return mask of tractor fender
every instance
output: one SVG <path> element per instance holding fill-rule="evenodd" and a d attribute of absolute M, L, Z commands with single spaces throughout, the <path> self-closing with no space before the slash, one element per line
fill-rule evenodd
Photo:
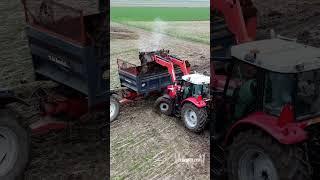
<path fill-rule="evenodd" d="M 244 118 L 235 123 L 230 129 L 227 134 L 225 138 L 225 145 L 228 145 L 232 140 L 235 135 L 242 131 L 255 128 L 255 129 L 259 129 L 268 134 L 279 142 L 279 143 L 288 145 L 300 143 L 308 138 L 307 133 L 304 129 L 305 125 L 303 123 L 295 122 L 289 123 L 281 127 L 278 122 L 278 117 L 273 116 L 262 112 L 255 112 Z"/>
<path fill-rule="evenodd" d="M 207 104 L 206 103 L 202 98 L 202 100 L 198 100 L 198 99 L 194 97 L 190 97 L 186 99 L 181 102 L 181 105 L 186 104 L 184 103 L 189 102 L 193 104 L 198 108 L 201 108 L 206 107 Z"/>
<path fill-rule="evenodd" d="M 116 94 L 118 93 L 114 91 L 110 91 L 109 94 L 109 98 L 113 97 L 117 99 L 119 102 L 121 100 L 121 96 L 120 98 L 119 94 Z"/>

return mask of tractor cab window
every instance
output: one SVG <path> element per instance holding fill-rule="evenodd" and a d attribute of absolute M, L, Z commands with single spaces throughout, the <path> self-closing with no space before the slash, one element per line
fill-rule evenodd
<path fill-rule="evenodd" d="M 316 70 L 318 71 L 313 71 L 305 72 L 298 74 L 298 80 L 296 102 L 296 115 L 298 119 L 301 118 L 308 116 L 314 116 L 319 114 L 320 110 L 320 70 Z"/>
<path fill-rule="evenodd" d="M 293 98 L 295 86 L 295 78 L 294 74 L 285 74 L 273 72 L 270 72 L 266 73 L 265 81 L 265 85 L 264 108 L 268 113 L 279 116 L 282 109 L 282 107 L 286 104 L 292 104 L 293 102 Z"/>
<path fill-rule="evenodd" d="M 209 95 L 209 85 L 207 84 L 194 84 L 193 87 L 193 91 L 192 96 L 195 97 L 199 96 L 200 95 L 204 97 L 208 95 Z"/>
<path fill-rule="evenodd" d="M 232 72 L 227 89 L 226 94 L 227 98 L 232 100 L 231 101 L 233 105 L 231 112 L 233 115 L 233 119 L 238 119 L 244 116 L 253 109 L 255 104 L 256 98 L 256 91 L 257 87 L 256 83 L 257 75 L 257 67 L 251 65 L 243 62 L 239 62 L 234 65 Z"/>
<path fill-rule="evenodd" d="M 191 96 L 192 96 L 192 83 L 185 81 L 184 80 L 183 91 L 183 99 L 185 99 Z"/>
<path fill-rule="evenodd" d="M 183 97 L 184 99 L 192 96 L 193 97 L 198 97 L 200 95 L 204 97 L 207 97 L 205 96 L 209 95 L 209 85 L 207 84 L 194 84 L 189 82 L 185 82 L 184 85 L 183 93 Z"/>
<path fill-rule="evenodd" d="M 226 95 L 230 97 L 236 95 L 233 93 L 237 93 L 237 92 L 242 85 L 249 81 L 253 81 L 256 80 L 257 72 L 257 68 L 254 66 L 245 63 L 239 62 L 234 65 L 232 72 L 227 90 Z"/>

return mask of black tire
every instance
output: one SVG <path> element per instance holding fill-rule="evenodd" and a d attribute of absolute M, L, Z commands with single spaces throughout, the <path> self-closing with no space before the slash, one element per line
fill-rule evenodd
<path fill-rule="evenodd" d="M 241 132 L 235 137 L 231 145 L 227 149 L 227 169 L 229 180 L 244 180 L 259 179 L 257 176 L 263 176 L 264 178 L 260 177 L 260 179 L 281 180 L 311 180 L 311 171 L 310 164 L 305 159 L 303 150 L 295 145 L 285 145 L 279 144 L 276 140 L 260 131 L 256 130 L 248 130 L 250 131 Z M 253 177 L 252 172 L 256 172 L 257 175 Z M 247 160 L 249 156 L 250 160 Z"/>
<path fill-rule="evenodd" d="M 173 111 L 173 104 L 172 100 L 171 100 L 168 98 L 164 96 L 159 97 L 155 102 L 154 105 L 154 109 L 156 112 L 164 114 L 168 116 L 172 115 Z"/>
<path fill-rule="evenodd" d="M 22 177 L 22 175 L 29 161 L 30 151 L 30 137 L 29 132 L 20 122 L 19 124 L 18 118 L 14 115 L 12 111 L 8 109 L 0 109 L 0 137 L 2 140 L 3 147 L 8 148 L 3 155 L 0 155 L 4 158 L 0 162 L 0 180 L 14 180 Z M 5 143 L 10 143 L 12 146 L 6 146 Z"/>
<path fill-rule="evenodd" d="M 203 131 L 204 128 L 208 121 L 208 116 L 206 108 L 198 108 L 194 105 L 191 103 L 185 103 L 182 107 L 181 113 L 181 117 L 185 125 L 185 127 L 191 131 L 195 132 L 199 132 Z M 191 118 L 192 119 L 194 123 L 191 122 Z"/>
<path fill-rule="evenodd" d="M 110 122 L 113 122 L 118 117 L 120 110 L 120 104 L 117 98 L 116 99 L 113 95 L 111 96 L 110 97 Z"/>

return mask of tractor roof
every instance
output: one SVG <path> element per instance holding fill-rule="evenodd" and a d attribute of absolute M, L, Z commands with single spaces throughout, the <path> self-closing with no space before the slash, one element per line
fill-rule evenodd
<path fill-rule="evenodd" d="M 210 82 L 210 77 L 202 74 L 190 74 L 182 76 L 182 79 L 193 84 L 209 84 Z"/>
<path fill-rule="evenodd" d="M 256 41 L 245 43 L 239 45 L 233 46 L 231 50 L 232 56 L 238 59 L 249 63 L 262 68 L 272 71 L 284 73 L 297 73 L 303 71 L 307 71 L 316 69 L 320 69 L 320 49 L 290 41 L 279 39 L 270 39 L 264 40 Z"/>

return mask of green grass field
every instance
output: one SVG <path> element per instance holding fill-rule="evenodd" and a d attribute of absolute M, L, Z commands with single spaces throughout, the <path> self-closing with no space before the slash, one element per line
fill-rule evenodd
<path fill-rule="evenodd" d="M 152 21 L 157 18 L 159 18 L 164 21 L 208 21 L 210 18 L 210 14 L 209 7 L 111 7 L 111 13 L 110 11 L 112 21 L 120 22 L 123 21 Z"/>

